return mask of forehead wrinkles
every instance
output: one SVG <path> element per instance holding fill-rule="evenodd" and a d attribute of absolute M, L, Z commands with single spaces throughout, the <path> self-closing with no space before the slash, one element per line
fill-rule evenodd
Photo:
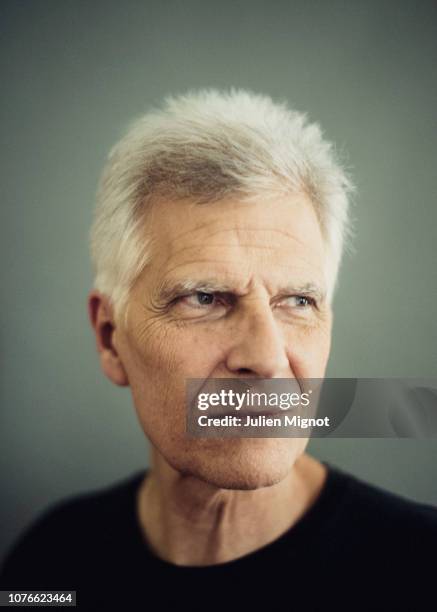
<path fill-rule="evenodd" d="M 213 254 L 207 257 L 199 255 L 194 257 L 187 256 L 186 258 L 168 258 L 160 271 L 167 275 L 171 275 L 175 272 L 183 270 L 181 273 L 191 274 L 197 271 L 202 272 L 215 270 L 223 276 L 231 275 L 246 276 L 254 272 L 260 274 L 265 271 L 262 267 L 264 263 L 268 267 L 265 272 L 269 277 L 278 276 L 278 272 L 284 276 L 309 273 L 307 272 L 319 274 L 320 268 L 318 262 L 301 254 L 297 254 L 287 259 L 281 258 L 267 259 L 269 258 L 262 258 L 240 257 L 236 258 L 231 255 L 224 257 L 223 253 L 219 253 L 214 258 Z"/>
<path fill-rule="evenodd" d="M 214 248 L 230 249 L 251 248 L 269 251 L 284 251 L 299 248 L 306 251 L 317 251 L 319 245 L 314 243 L 314 239 L 310 241 L 288 231 L 277 228 L 256 228 L 236 226 L 217 228 L 212 227 L 208 230 L 206 224 L 200 228 L 194 230 L 182 232 L 173 238 L 169 239 L 166 250 L 167 258 L 176 257 L 180 254 L 201 249 Z"/>
<path fill-rule="evenodd" d="M 298 286 L 312 283 L 319 286 L 323 291 L 324 279 L 323 271 L 318 262 L 309 261 L 302 257 L 295 257 L 283 260 L 263 260 L 247 257 L 242 259 L 233 257 L 224 258 L 219 256 L 215 257 L 206 257 L 198 256 L 168 263 L 159 273 L 154 275 L 159 284 L 165 280 L 173 279 L 169 284 L 188 279 L 203 281 L 213 278 L 216 284 L 232 287 L 226 291 L 242 291 L 250 284 L 264 286 L 274 293 L 276 287 L 287 286 L 291 284 Z"/>

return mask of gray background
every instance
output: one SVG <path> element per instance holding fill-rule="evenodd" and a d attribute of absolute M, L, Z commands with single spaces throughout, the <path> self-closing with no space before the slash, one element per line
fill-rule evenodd
<path fill-rule="evenodd" d="M 333 346 L 328 373 L 333 376 L 435 377 L 437 358 L 435 229 L 437 225 L 436 188 L 436 3 L 426 1 L 296 2 L 246 1 L 88 2 L 57 1 L 1 2 L 2 216 L 1 262 L 3 298 L 2 317 L 0 512 L 0 555 L 4 552 L 22 528 L 53 500 L 114 482 L 147 464 L 147 446 L 132 407 L 129 392 L 113 386 L 101 375 L 86 312 L 86 296 L 92 282 L 87 245 L 95 187 L 106 153 L 130 120 L 166 95 L 201 86 L 242 86 L 288 100 L 291 106 L 309 113 L 346 154 L 358 187 L 354 213 L 357 228 L 356 253 L 346 259 L 337 296 Z M 437 440 L 353 440 L 311 441 L 312 453 L 372 482 L 415 499 L 437 504 Z"/>

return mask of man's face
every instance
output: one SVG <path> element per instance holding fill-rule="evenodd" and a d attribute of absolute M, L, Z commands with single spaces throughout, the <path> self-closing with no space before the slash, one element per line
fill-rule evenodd
<path fill-rule="evenodd" d="M 158 203 L 147 216 L 147 234 L 153 237 L 150 260 L 131 292 L 126 326 L 116 326 L 114 342 L 129 380 L 137 413 L 144 431 L 160 454 L 177 470 L 223 488 L 251 489 L 274 484 L 285 477 L 307 444 L 307 439 L 263 439 L 259 438 L 195 439 L 186 437 L 185 383 L 187 378 L 320 378 L 324 376 L 329 353 L 332 316 L 326 297 L 326 256 L 324 244 L 314 209 L 302 195 L 271 202 L 246 203 L 232 199 L 201 205 L 186 201 Z M 194 288 L 186 291 L 187 284 Z"/>

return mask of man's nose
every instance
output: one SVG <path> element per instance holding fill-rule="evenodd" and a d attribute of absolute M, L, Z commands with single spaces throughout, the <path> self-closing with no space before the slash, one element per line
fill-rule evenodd
<path fill-rule="evenodd" d="M 280 325 L 276 320 L 269 304 L 255 309 L 255 311 L 242 313 L 236 329 L 233 333 L 232 345 L 227 357 L 226 365 L 230 372 L 263 378 L 285 378 L 290 376 L 290 364 L 287 356 L 286 341 Z"/>

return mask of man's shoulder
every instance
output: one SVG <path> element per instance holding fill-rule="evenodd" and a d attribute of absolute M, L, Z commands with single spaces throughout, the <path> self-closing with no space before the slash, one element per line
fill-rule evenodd
<path fill-rule="evenodd" d="M 23 531 L 8 552 L 1 569 L 1 582 L 12 582 L 19 576 L 29 580 L 29 576 L 37 576 L 38 568 L 46 574 L 56 575 L 57 570 L 65 570 L 65 565 L 78 563 L 80 558 L 93 555 L 91 551 L 100 549 L 104 543 L 114 539 L 114 524 L 129 528 L 128 516 L 134 517 L 133 494 L 144 476 L 144 472 L 138 472 L 130 476 L 111 484 L 63 498 L 53 503 L 40 513 Z"/>
<path fill-rule="evenodd" d="M 425 609 L 422 603 L 431 601 L 430 587 L 434 582 L 434 564 L 430 562 L 435 553 L 437 542 L 437 508 L 429 503 L 414 500 L 331 465 L 330 479 L 324 495 L 329 495 L 329 503 L 324 503 L 323 508 L 327 509 L 320 518 L 320 527 L 313 539 L 318 554 L 312 554 L 327 589 L 338 582 L 345 596 L 355 603 L 357 609 Z"/>
<path fill-rule="evenodd" d="M 76 530 L 95 529 L 95 520 L 102 526 L 107 518 L 113 521 L 118 513 L 124 513 L 132 508 L 133 496 L 143 477 L 145 472 L 138 472 L 113 483 L 63 498 L 47 507 L 34 521 L 24 533 L 28 535 L 40 533 L 45 536 L 49 532 L 57 533 L 58 529 L 64 530 L 67 523 L 74 535 Z"/>
<path fill-rule="evenodd" d="M 375 534 L 386 538 L 403 536 L 404 543 L 408 543 L 408 539 L 422 537 L 437 542 L 437 507 L 432 504 L 411 499 L 399 493 L 386 489 L 381 486 L 366 481 L 360 477 L 348 473 L 338 468 L 334 468 L 336 477 L 344 481 L 347 490 L 341 510 L 341 517 L 350 525 L 351 529 L 359 529 L 361 533 L 370 535 Z M 416 538 L 415 543 L 419 543 Z"/>

